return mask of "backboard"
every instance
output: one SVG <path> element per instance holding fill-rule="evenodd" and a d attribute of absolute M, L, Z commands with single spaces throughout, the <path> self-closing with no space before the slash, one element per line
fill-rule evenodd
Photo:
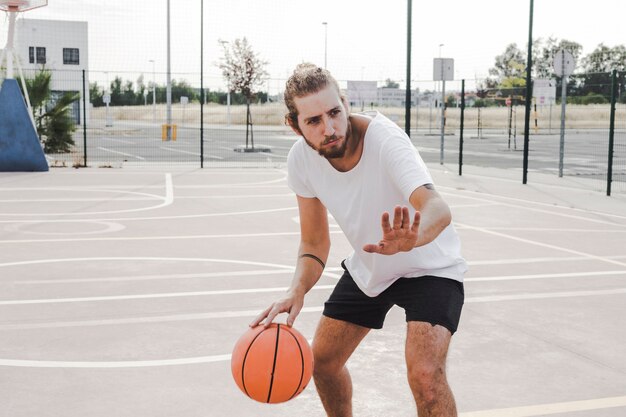
<path fill-rule="evenodd" d="M 0 10 L 8 12 L 21 12 L 26 11 L 37 8 L 47 6 L 49 0 L 0 0 Z"/>

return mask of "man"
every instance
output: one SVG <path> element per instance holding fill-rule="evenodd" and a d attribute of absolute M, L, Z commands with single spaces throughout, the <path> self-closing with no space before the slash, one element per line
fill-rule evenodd
<path fill-rule="evenodd" d="M 288 110 L 286 121 L 301 138 L 293 145 L 288 158 L 288 184 L 297 195 L 301 228 L 301 238 L 295 275 L 287 294 L 256 317 L 251 326 L 264 322 L 267 327 L 279 313 L 288 312 L 287 324 L 292 326 L 303 305 L 305 295 L 321 277 L 330 248 L 327 209 L 331 212 L 355 251 L 341 264 L 345 271 L 325 305 L 313 342 L 315 384 L 328 416 L 352 416 L 352 383 L 345 363 L 358 345 L 371 329 L 381 329 L 387 311 L 395 304 L 406 310 L 407 334 L 405 350 L 409 384 L 416 402 L 419 416 L 457 416 L 455 402 L 446 379 L 445 364 L 449 342 L 458 325 L 464 297 L 462 279 L 467 266 L 460 253 L 460 241 L 451 223 L 451 214 L 448 206 L 434 188 L 431 177 L 419 155 L 404 132 L 381 113 L 372 118 L 363 115 L 349 114 L 349 109 L 336 81 L 327 71 L 310 64 L 300 64 L 286 83 L 285 100 Z M 393 218 L 385 211 L 393 208 Z"/>

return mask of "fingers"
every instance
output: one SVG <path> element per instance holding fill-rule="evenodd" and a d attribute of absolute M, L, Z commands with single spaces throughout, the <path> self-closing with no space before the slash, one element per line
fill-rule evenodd
<path fill-rule="evenodd" d="M 279 308 L 275 305 L 270 310 L 264 323 L 264 327 L 266 328 L 270 326 L 276 316 L 281 312 Z"/>
<path fill-rule="evenodd" d="M 390 222 L 390 217 L 388 212 L 384 212 L 382 216 L 381 223 L 383 233 L 388 233 L 392 230 Z"/>
<path fill-rule="evenodd" d="M 418 231 L 419 226 L 421 218 L 421 215 L 419 211 L 416 211 L 414 218 L 413 225 L 412 223 L 411 230 L 412 232 L 417 233 Z"/>
<path fill-rule="evenodd" d="M 409 215 L 409 211 L 407 207 L 402 207 L 402 228 L 404 229 L 408 229 L 410 224 Z"/>
<path fill-rule="evenodd" d="M 403 222 L 402 217 L 403 211 L 402 207 L 398 206 L 396 206 L 394 210 L 393 229 L 397 230 L 401 228 Z"/>
<path fill-rule="evenodd" d="M 368 244 L 363 246 L 363 250 L 366 252 L 371 253 L 383 253 L 383 249 L 384 249 L 383 245 L 379 244 L 378 245 L 374 244 Z"/>
<path fill-rule="evenodd" d="M 264 318 L 268 316 L 269 313 L 272 308 L 272 306 L 269 307 L 258 315 L 249 325 L 251 327 L 256 327 Z"/>

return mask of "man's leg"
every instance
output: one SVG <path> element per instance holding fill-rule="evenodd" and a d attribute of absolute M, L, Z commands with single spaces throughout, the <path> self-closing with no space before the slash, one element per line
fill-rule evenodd
<path fill-rule="evenodd" d="M 317 328 L 312 347 L 314 356 L 314 370 L 313 374 L 316 387 L 328 417 L 352 417 L 352 385 L 350 375 L 345 365 L 350 356 L 362 340 L 366 336 L 370 329 L 347 322 L 322 316 Z"/>
<path fill-rule="evenodd" d="M 409 321 L 407 328 L 407 337 L 405 349 L 409 384 L 416 402 L 419 417 L 457 417 L 455 401 L 447 381 L 445 368 L 447 352 L 451 337 L 450 331 L 444 327 L 438 325 L 433 326 L 429 323 L 414 321 Z"/>

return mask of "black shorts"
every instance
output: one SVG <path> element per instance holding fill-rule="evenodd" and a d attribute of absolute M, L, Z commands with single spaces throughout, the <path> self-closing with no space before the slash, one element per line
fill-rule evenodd
<path fill-rule="evenodd" d="M 464 287 L 462 282 L 445 278 L 430 276 L 425 276 L 413 278 L 401 278 L 396 281 L 388 288 L 376 297 L 370 297 L 363 293 L 346 270 L 326 302 L 323 313 L 327 317 L 348 322 L 372 329 L 381 329 L 386 315 L 393 305 L 397 305 L 405 310 L 406 321 L 419 321 L 446 327 L 453 335 L 457 329 L 464 300 Z"/>

